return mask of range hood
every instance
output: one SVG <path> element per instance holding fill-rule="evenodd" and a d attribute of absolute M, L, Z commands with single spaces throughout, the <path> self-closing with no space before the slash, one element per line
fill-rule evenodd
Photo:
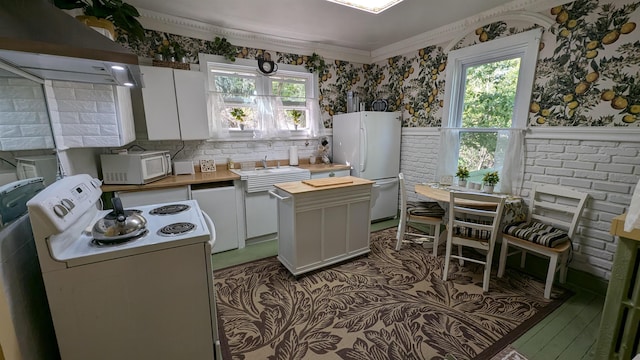
<path fill-rule="evenodd" d="M 138 58 L 135 54 L 72 17 L 45 0 L 1 0 L 0 15 L 0 60 L 42 79 L 58 80 L 142 87 Z"/>

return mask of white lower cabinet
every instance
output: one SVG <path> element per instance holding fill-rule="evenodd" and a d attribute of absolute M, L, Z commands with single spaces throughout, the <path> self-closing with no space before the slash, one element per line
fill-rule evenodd
<path fill-rule="evenodd" d="M 204 184 L 202 185 L 192 185 L 192 199 L 197 201 L 201 209 L 210 216 L 214 223 L 216 231 L 216 240 L 211 253 L 216 253 L 238 248 L 239 246 L 239 239 L 236 200 L 236 191 L 234 186 L 212 187 L 208 187 L 213 184 Z"/>
<path fill-rule="evenodd" d="M 311 179 L 323 178 L 332 177 L 339 177 L 350 176 L 350 170 L 348 169 L 344 169 L 342 170 L 333 170 L 318 172 L 311 173 Z"/>
<path fill-rule="evenodd" d="M 271 197 L 267 191 L 259 191 L 261 192 L 245 193 L 246 239 L 254 238 L 271 234 L 277 233 L 278 229 L 277 221 L 278 217 L 277 212 L 277 203 L 275 199 Z"/>
<path fill-rule="evenodd" d="M 293 194 L 278 188 L 276 193 L 279 197 L 278 208 L 278 260 L 295 276 L 364 254 L 369 252 L 371 184 L 316 191 L 298 194 Z"/>

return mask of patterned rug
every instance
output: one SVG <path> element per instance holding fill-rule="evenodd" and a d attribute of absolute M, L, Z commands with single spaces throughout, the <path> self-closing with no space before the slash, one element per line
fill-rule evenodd
<path fill-rule="evenodd" d="M 543 283 L 517 271 L 508 269 L 504 277 L 498 280 L 493 271 L 489 293 L 482 294 L 482 266 L 468 262 L 461 268 L 456 260 L 451 262 L 449 281 L 442 282 L 443 254 L 434 259 L 421 245 L 407 244 L 399 251 L 394 251 L 396 229 L 387 229 L 371 234 L 371 253 L 344 263 L 295 278 L 273 257 L 220 270 L 214 272 L 223 359 L 351 359 L 355 360 L 384 359 L 490 359 L 566 300 L 571 293 L 556 286 L 550 301 L 543 298 Z"/>

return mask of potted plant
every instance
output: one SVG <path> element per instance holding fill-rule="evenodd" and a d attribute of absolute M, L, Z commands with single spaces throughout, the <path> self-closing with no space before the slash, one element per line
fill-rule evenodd
<path fill-rule="evenodd" d="M 462 187 L 466 187 L 467 183 L 467 179 L 469 178 L 469 171 L 466 166 L 460 165 L 459 165 L 457 169 L 456 176 L 459 180 L 458 181 L 458 185 Z"/>
<path fill-rule="evenodd" d="M 142 40 L 144 37 L 144 29 L 137 19 L 140 15 L 135 7 L 120 0 L 54 0 L 55 7 L 66 10 L 81 9 L 86 17 L 90 20 L 84 19 L 80 16 L 78 18 L 90 26 L 104 27 L 99 24 L 104 24 L 104 20 L 108 21 L 112 23 L 110 30 L 115 39 L 115 34 L 113 30 L 113 25 L 128 34 L 130 39 L 137 40 Z M 91 22 L 97 22 L 96 26 Z M 93 16 L 96 20 L 91 19 Z M 96 21 L 102 19 L 103 21 Z"/>
<path fill-rule="evenodd" d="M 293 121 L 295 130 L 297 130 L 298 126 L 301 124 L 301 120 L 300 119 L 302 115 L 302 112 L 298 110 L 290 110 L 289 113 Z"/>
<path fill-rule="evenodd" d="M 499 176 L 497 171 L 491 171 L 493 172 L 488 172 L 483 176 L 484 192 L 489 193 L 493 193 L 494 186 L 499 182 Z"/>
<path fill-rule="evenodd" d="M 246 114 L 245 113 L 242 108 L 233 108 L 231 112 L 231 114 L 236 120 L 241 130 L 244 130 L 244 123 Z"/>

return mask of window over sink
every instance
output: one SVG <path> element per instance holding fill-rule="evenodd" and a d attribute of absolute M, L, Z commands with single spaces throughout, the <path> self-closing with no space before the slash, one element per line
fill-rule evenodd
<path fill-rule="evenodd" d="M 239 59 L 232 63 L 219 56 L 200 54 L 200 62 L 206 71 L 208 83 L 208 100 L 211 113 L 210 129 L 213 138 L 270 139 L 317 136 L 321 122 L 317 97 L 318 87 L 317 76 L 309 72 L 302 66 L 278 64 L 278 71 L 268 76 L 258 71 L 257 60 Z"/>

